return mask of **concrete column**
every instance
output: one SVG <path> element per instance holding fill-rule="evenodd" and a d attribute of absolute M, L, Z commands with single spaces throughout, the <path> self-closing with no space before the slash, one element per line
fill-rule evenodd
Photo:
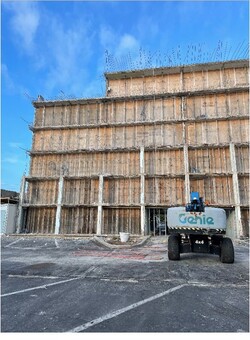
<path fill-rule="evenodd" d="M 60 230 L 61 218 L 61 210 L 63 194 L 64 178 L 63 176 L 60 176 L 58 190 L 57 204 L 56 217 L 55 230 L 55 234 L 59 234 Z"/>
<path fill-rule="evenodd" d="M 187 204 L 190 200 L 190 185 L 189 168 L 188 150 L 188 147 L 186 143 L 183 148 L 184 158 L 184 164 L 185 182 L 185 203 Z"/>
<path fill-rule="evenodd" d="M 99 178 L 99 186 L 98 201 L 98 205 L 97 222 L 97 228 L 96 233 L 97 235 L 101 235 L 102 233 L 102 221 L 103 221 L 102 217 L 103 205 L 102 207 L 103 201 L 103 184 L 104 182 L 103 175 L 100 175 Z"/>
<path fill-rule="evenodd" d="M 235 145 L 232 143 L 230 143 L 230 154 L 231 164 L 232 174 L 233 188 L 235 207 L 235 224 L 232 237 L 234 238 L 238 238 L 243 235 L 243 230 L 241 217 L 240 200 L 239 185 L 237 168 L 235 150 Z"/>
<path fill-rule="evenodd" d="M 141 234 L 144 235 L 145 235 L 146 214 L 145 205 L 145 173 L 144 154 L 144 147 L 141 147 L 140 150 L 140 196 L 141 214 Z"/>
<path fill-rule="evenodd" d="M 25 176 L 23 176 L 21 182 L 19 198 L 18 210 L 17 219 L 16 229 L 16 233 L 21 233 L 21 232 L 23 225 L 23 206 L 25 194 L 26 179 Z"/>

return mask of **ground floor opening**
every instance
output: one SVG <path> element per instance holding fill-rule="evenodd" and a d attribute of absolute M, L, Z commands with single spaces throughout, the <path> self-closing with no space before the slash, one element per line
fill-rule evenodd
<path fill-rule="evenodd" d="M 160 235 L 167 235 L 168 233 L 167 220 L 167 209 L 160 208 L 154 207 L 153 208 L 149 207 L 151 208 L 146 208 L 146 212 L 147 230 L 147 234 L 155 236 Z"/>

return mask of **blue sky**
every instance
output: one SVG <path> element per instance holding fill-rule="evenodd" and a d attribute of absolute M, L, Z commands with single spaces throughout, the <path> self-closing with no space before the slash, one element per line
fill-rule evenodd
<path fill-rule="evenodd" d="M 40 94 L 49 100 L 60 96 L 95 97 L 104 95 L 104 87 L 103 74 L 109 65 L 105 61 L 106 51 L 122 63 L 115 65 L 118 70 L 129 53 L 135 61 L 139 56 L 141 50 L 161 56 L 173 49 L 187 51 L 187 46 L 200 44 L 204 51 L 213 51 L 220 41 L 235 50 L 242 41 L 248 42 L 248 30 L 249 14 L 247 1 L 162 1 L 158 2 L 142 1 L 115 2 L 107 1 L 77 2 L 55 1 L 20 2 L 2 1 L 1 6 L 2 32 L 1 77 L 1 179 L 1 188 L 19 191 L 21 176 L 29 171 L 29 158 L 25 150 L 31 149 L 32 135 L 27 123 L 33 123 L 34 111 L 31 100 Z"/>

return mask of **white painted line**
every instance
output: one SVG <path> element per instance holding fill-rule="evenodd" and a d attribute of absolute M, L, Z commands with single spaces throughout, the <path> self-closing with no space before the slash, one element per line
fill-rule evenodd
<path fill-rule="evenodd" d="M 30 288 L 22 290 L 16 291 L 9 293 L 7 293 L 0 296 L 3 297 L 4 297 L 18 294 L 39 289 L 47 289 L 47 287 L 48 287 L 64 283 L 79 279 L 80 277 L 76 278 L 74 278 L 57 282 L 52 283 L 40 286 Z"/>
<path fill-rule="evenodd" d="M 37 279 L 60 279 L 60 277 L 56 276 L 48 276 L 32 275 L 23 275 L 13 274 L 9 274 L 8 277 L 11 278 L 23 278 L 28 279 L 32 278 Z"/>
<path fill-rule="evenodd" d="M 162 297 L 182 288 L 186 286 L 188 286 L 188 284 L 183 284 L 172 288 L 143 300 L 113 312 L 107 314 L 84 324 L 67 331 L 67 333 L 75 333 L 83 331 L 102 322 L 113 318 L 128 311 L 138 307 L 152 301 Z"/>
<path fill-rule="evenodd" d="M 4 297 L 19 294 L 24 293 L 26 292 L 35 290 L 40 289 L 47 289 L 47 287 L 53 286 L 64 283 L 80 279 L 86 277 L 86 273 L 87 274 L 95 269 L 94 265 L 87 270 L 84 273 L 84 274 L 78 277 L 69 279 L 56 282 L 39 286 L 25 289 L 23 290 L 16 291 L 9 293 L 4 294 L 0 296 L 0 297 Z"/>
<path fill-rule="evenodd" d="M 104 278 L 99 280 L 102 280 L 100 281 L 115 282 L 121 282 L 134 283 L 138 283 L 139 281 L 135 279 L 132 278 L 128 279 L 114 279 Z"/>
<path fill-rule="evenodd" d="M 18 239 L 5 246 L 5 248 L 9 247 L 14 244 L 15 244 L 20 241 L 24 239 L 23 238 L 19 238 L 21 239 Z"/>

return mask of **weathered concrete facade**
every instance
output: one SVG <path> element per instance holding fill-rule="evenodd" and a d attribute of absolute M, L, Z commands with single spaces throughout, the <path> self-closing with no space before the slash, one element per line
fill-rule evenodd
<path fill-rule="evenodd" d="M 106 74 L 107 94 L 104 98 L 34 102 L 35 112 L 31 158 L 30 173 L 24 180 L 25 184 L 21 196 L 22 217 L 19 221 L 19 230 L 34 233 L 97 234 L 116 234 L 120 231 L 128 231 L 134 234 L 145 234 L 166 232 L 166 212 L 168 207 L 184 204 L 189 201 L 189 191 L 198 191 L 211 206 L 218 206 L 226 209 L 229 217 L 229 233 L 234 237 L 247 236 L 248 232 L 249 145 L 248 124 L 249 101 L 248 94 L 248 73 L 249 67 L 247 59 L 232 62 L 201 64 L 190 66 L 163 68 Z"/>

